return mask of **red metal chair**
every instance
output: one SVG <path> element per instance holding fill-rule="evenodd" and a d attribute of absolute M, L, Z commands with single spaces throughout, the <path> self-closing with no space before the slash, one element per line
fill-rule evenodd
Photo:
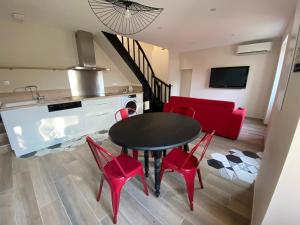
<path fill-rule="evenodd" d="M 196 114 L 195 109 L 189 106 L 181 105 L 177 105 L 179 106 L 175 106 L 171 108 L 170 112 L 172 112 L 187 116 L 192 117 L 190 118 L 194 118 L 195 114 Z"/>
<path fill-rule="evenodd" d="M 171 112 L 176 113 L 187 116 L 193 118 L 194 118 L 196 111 L 195 113 L 195 109 L 189 106 L 181 105 L 176 105 L 178 106 L 173 106 L 170 111 Z M 189 149 L 188 145 L 185 145 L 184 147 L 185 151 L 188 151 Z M 167 153 L 167 150 L 164 150 L 163 152 L 163 156 L 165 157 Z"/>
<path fill-rule="evenodd" d="M 130 115 L 136 115 L 137 113 L 135 109 L 129 108 L 123 108 L 119 110 L 115 113 L 115 119 L 117 122 L 121 120 L 127 119 L 129 116 Z M 135 159 L 138 159 L 138 150 L 132 150 L 132 154 Z"/>
<path fill-rule="evenodd" d="M 99 145 L 91 138 L 87 136 L 87 142 L 91 150 L 99 168 L 102 172 L 99 190 L 97 196 L 97 201 L 100 200 L 103 183 L 105 179 L 108 183 L 111 190 L 112 205 L 113 211 L 113 221 L 115 225 L 117 222 L 117 216 L 119 207 L 120 199 L 120 193 L 124 184 L 133 177 L 140 176 L 144 189 L 145 194 L 148 195 L 148 190 L 144 175 L 143 168 L 142 164 L 138 161 L 131 157 L 127 155 L 120 155 L 116 157 Z"/>
<path fill-rule="evenodd" d="M 171 169 L 172 171 L 176 171 L 181 174 L 182 174 L 185 180 L 190 204 L 190 209 L 193 210 L 194 185 L 194 180 L 197 172 L 200 184 L 202 190 L 203 188 L 203 184 L 201 175 L 200 170 L 198 167 L 199 164 L 203 158 L 206 152 L 212 138 L 215 132 L 215 131 L 206 134 L 194 147 L 189 153 L 184 151 L 181 147 L 175 148 L 168 153 L 163 159 L 161 167 L 161 171 L 160 178 L 162 180 L 165 169 Z M 203 146 L 203 150 L 199 158 L 199 160 L 194 154 L 201 144 Z"/>
<path fill-rule="evenodd" d="M 117 122 L 121 120 L 126 119 L 130 116 L 128 115 L 136 115 L 137 113 L 135 109 L 129 108 L 123 108 L 119 110 L 115 113 L 115 119 Z"/>

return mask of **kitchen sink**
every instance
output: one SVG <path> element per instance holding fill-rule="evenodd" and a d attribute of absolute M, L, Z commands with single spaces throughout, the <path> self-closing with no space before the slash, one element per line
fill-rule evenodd
<path fill-rule="evenodd" d="M 20 106 L 24 106 L 29 105 L 38 104 L 38 100 L 29 100 L 25 101 L 21 101 L 8 103 L 5 103 L 1 106 L 4 108 L 16 107 Z"/>

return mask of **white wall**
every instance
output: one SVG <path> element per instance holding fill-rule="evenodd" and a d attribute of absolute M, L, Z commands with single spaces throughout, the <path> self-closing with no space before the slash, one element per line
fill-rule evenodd
<path fill-rule="evenodd" d="M 299 167 L 300 157 L 300 119 L 293 138 L 280 176 L 275 190 L 270 203 L 266 214 L 263 220 L 262 224 L 267 225 L 280 225 L 284 224 L 293 225 L 299 225 L 300 221 L 300 205 L 299 207 L 300 197 L 299 193 L 300 179 Z"/>
<path fill-rule="evenodd" d="M 54 27 L 25 23 L 18 23 L 7 21 L 0 21 L 0 28 L 1 32 L 0 39 L 0 66 L 22 66 L 45 67 L 69 67 L 77 64 L 77 52 L 75 38 L 73 31 L 59 29 Z M 0 70 L 0 92 L 11 92 L 14 88 L 31 84 L 37 84 L 40 90 L 59 89 L 69 89 L 68 76 L 66 71 L 27 70 Z M 127 85 L 131 82 L 124 75 L 117 67 L 112 60 L 108 58 L 103 49 L 95 44 L 95 48 L 97 65 L 112 69 L 104 74 L 104 78 L 105 86 L 112 86 L 116 85 L 120 86 Z M 7 79 L 11 84 L 8 86 L 2 85 Z"/>
<path fill-rule="evenodd" d="M 182 53 L 180 56 L 180 69 L 192 69 L 192 76 L 191 97 L 212 99 L 221 100 L 234 101 L 237 107 L 244 107 L 248 109 L 248 117 L 258 118 L 263 119 L 265 115 L 270 94 L 273 81 L 280 48 L 280 40 L 273 40 L 273 50 L 266 54 L 249 55 L 239 56 L 234 54 L 236 46 L 229 46 Z M 213 67 L 229 67 L 232 66 L 250 66 L 250 69 L 246 89 L 223 89 L 209 88 L 210 70 Z"/>
<path fill-rule="evenodd" d="M 168 49 L 162 49 L 161 47 L 142 42 L 140 42 L 141 45 L 147 56 L 148 60 L 149 60 L 154 71 L 157 77 L 167 83 L 169 82 L 168 72 L 169 62 L 169 53 Z"/>
<path fill-rule="evenodd" d="M 131 85 L 141 85 L 134 73 L 132 71 L 114 47 L 113 48 L 111 44 L 109 41 L 102 32 L 98 32 L 94 37 L 94 39 L 96 43 L 95 45 L 96 59 L 97 62 L 103 62 L 104 64 L 109 66 L 109 68 L 114 68 L 115 71 L 122 71 L 123 78 L 127 79 Z M 110 86 L 118 85 L 120 83 L 126 83 L 126 81 L 124 82 L 120 82 L 121 79 L 115 79 L 114 76 L 109 76 L 110 71 L 108 72 L 104 72 L 108 74 L 105 76 L 106 82 L 111 84 Z M 106 58 L 105 62 L 102 58 Z M 103 57 L 98 57 L 101 56 Z"/>
<path fill-rule="evenodd" d="M 264 153 L 259 174 L 255 183 L 252 220 L 252 225 L 280 225 L 284 224 L 293 225 L 298 225 L 300 222 L 299 206 L 300 196 L 298 192 L 300 184 L 299 169 L 300 159 L 299 150 L 300 146 L 299 142 L 300 138 L 299 131 L 300 103 L 299 105 L 300 89 L 300 73 L 295 73 L 291 72 L 282 108 L 274 107 L 271 115 L 265 147 Z M 291 20 L 292 26 L 288 33 L 292 38 L 288 43 L 288 50 L 285 57 L 286 58 L 284 67 L 288 67 L 292 64 L 293 58 L 289 56 L 295 51 L 296 37 L 300 24 L 300 0 L 298 2 L 295 18 Z M 285 86 L 285 76 L 281 76 L 279 86 Z M 280 97 L 277 92 L 276 98 Z M 284 69 L 282 73 L 287 72 Z"/>
<path fill-rule="evenodd" d="M 180 93 L 181 78 L 180 63 L 180 53 L 174 50 L 169 50 L 169 63 L 168 76 L 171 86 L 172 84 L 171 92 L 171 96 L 178 96 Z"/>

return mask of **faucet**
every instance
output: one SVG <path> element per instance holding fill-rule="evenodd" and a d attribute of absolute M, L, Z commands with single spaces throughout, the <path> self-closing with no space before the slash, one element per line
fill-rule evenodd
<path fill-rule="evenodd" d="M 32 100 L 36 100 L 41 101 L 39 100 L 45 99 L 45 96 L 41 96 L 39 93 L 38 88 L 36 85 L 27 85 L 29 86 L 19 87 L 14 89 L 13 91 L 14 93 L 19 89 L 24 89 L 26 91 L 30 91 L 32 98 Z M 35 96 L 34 94 L 35 91 Z"/>

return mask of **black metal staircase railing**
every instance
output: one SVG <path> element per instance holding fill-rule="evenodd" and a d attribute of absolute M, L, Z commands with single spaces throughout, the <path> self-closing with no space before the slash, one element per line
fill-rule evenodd
<path fill-rule="evenodd" d="M 149 96 L 144 96 L 144 100 L 150 100 L 150 105 L 151 111 L 162 111 L 163 104 L 169 100 L 171 93 L 171 85 L 163 81 L 156 76 L 149 60 L 148 59 L 146 54 L 142 47 L 138 41 L 124 36 L 118 36 L 103 32 L 104 34 L 110 41 L 132 70 L 143 85 L 144 92 L 148 89 Z M 126 58 L 123 50 L 126 50 L 131 59 Z M 123 49 L 116 43 L 116 38 L 120 41 L 118 43 L 122 45 Z M 134 63 L 136 65 L 131 65 Z"/>

